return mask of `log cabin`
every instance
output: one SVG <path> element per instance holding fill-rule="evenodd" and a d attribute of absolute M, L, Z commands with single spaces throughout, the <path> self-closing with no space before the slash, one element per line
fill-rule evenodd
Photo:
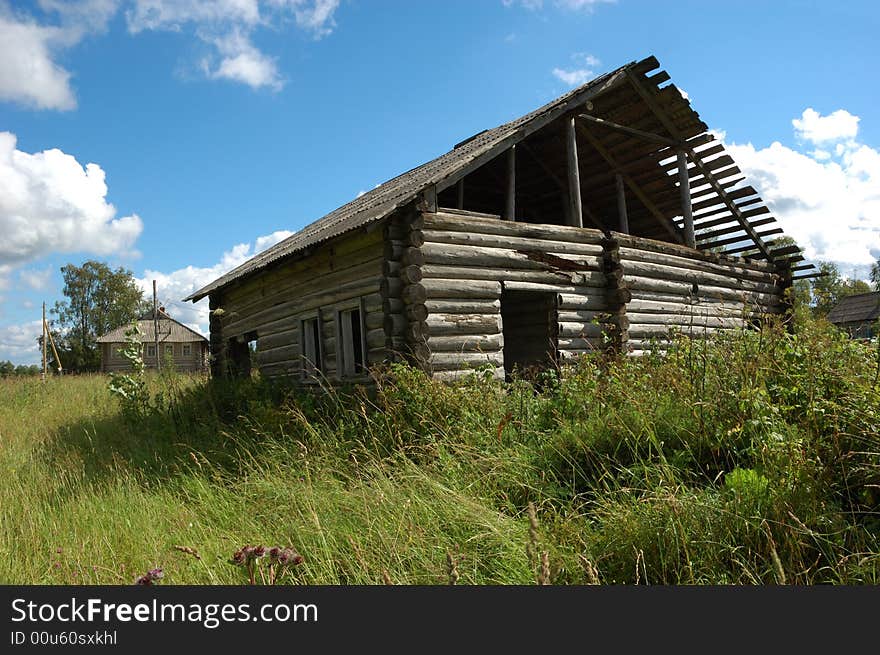
<path fill-rule="evenodd" d="M 163 307 L 158 309 L 156 317 L 151 310 L 139 317 L 137 323 L 139 334 L 138 338 L 142 345 L 142 356 L 145 368 L 152 369 L 170 365 L 177 371 L 196 372 L 206 372 L 208 362 L 208 340 L 202 335 L 171 317 Z M 101 354 L 101 372 L 122 372 L 131 370 L 131 363 L 118 352 L 126 345 L 126 332 L 130 326 L 126 325 L 110 331 L 97 339 Z"/>
<path fill-rule="evenodd" d="M 262 374 L 344 382 L 365 380 L 370 365 L 403 358 L 438 379 L 453 379 L 478 367 L 506 379 L 518 370 L 548 367 L 596 351 L 640 354 L 679 333 L 702 335 L 741 328 L 786 311 L 787 288 L 811 269 L 798 247 L 773 241 L 783 233 L 765 204 L 666 73 L 651 56 L 609 72 L 515 120 L 465 139 L 441 156 L 388 181 L 330 213 L 190 295 L 186 300 L 209 298 L 211 367 L 213 375 L 246 375 L 250 369 L 249 344 L 257 343 L 257 364 Z"/>

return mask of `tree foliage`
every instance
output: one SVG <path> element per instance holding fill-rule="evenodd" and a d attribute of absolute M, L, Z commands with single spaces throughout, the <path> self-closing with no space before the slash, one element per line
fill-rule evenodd
<path fill-rule="evenodd" d="M 811 289 L 813 309 L 816 316 L 825 316 L 839 303 L 842 298 L 853 295 L 870 292 L 870 286 L 862 280 L 848 278 L 842 275 L 839 269 L 834 263 L 825 261 L 819 263 L 818 270 L 823 275 L 812 279 Z"/>
<path fill-rule="evenodd" d="M 56 303 L 52 311 L 56 316 L 63 335 L 58 346 L 65 369 L 75 371 L 94 371 L 100 367 L 100 354 L 96 341 L 102 334 L 133 321 L 147 308 L 142 291 L 138 288 L 131 271 L 120 267 L 114 270 L 104 263 L 91 260 L 80 266 L 69 264 L 61 268 L 64 281 L 63 293 L 66 300 Z"/>

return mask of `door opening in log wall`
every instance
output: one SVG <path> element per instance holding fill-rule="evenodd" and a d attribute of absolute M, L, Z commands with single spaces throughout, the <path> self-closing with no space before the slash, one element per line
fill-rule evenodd
<path fill-rule="evenodd" d="M 558 318 L 556 293 L 509 290 L 502 292 L 501 303 L 504 363 L 505 375 L 508 381 L 514 373 L 529 378 L 540 372 L 556 366 L 558 346 Z"/>

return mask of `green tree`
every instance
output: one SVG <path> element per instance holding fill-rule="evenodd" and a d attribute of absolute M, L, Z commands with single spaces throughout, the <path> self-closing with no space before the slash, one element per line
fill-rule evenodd
<path fill-rule="evenodd" d="M 870 280 L 874 286 L 874 290 L 880 291 L 880 257 L 878 257 L 877 261 L 872 264 L 870 274 Z"/>
<path fill-rule="evenodd" d="M 108 331 L 132 322 L 147 308 L 142 292 L 137 286 L 131 271 L 120 267 L 114 270 L 102 262 L 88 261 L 81 266 L 69 264 L 61 268 L 64 281 L 63 292 L 66 300 L 56 303 L 52 311 L 57 317 L 63 336 L 59 341 L 59 354 L 66 370 L 77 371 L 94 371 L 100 367 L 100 354 L 96 342 L 97 338 Z"/>
<path fill-rule="evenodd" d="M 832 262 L 819 262 L 818 270 L 822 275 L 813 279 L 811 285 L 814 313 L 818 316 L 826 316 L 842 298 L 857 294 L 870 292 L 870 286 L 862 280 L 846 278 L 840 272 L 838 267 Z"/>

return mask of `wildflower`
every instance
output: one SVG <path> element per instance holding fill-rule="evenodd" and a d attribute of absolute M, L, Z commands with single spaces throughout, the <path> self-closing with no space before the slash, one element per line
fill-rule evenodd
<path fill-rule="evenodd" d="M 260 546 L 256 546 L 252 548 L 251 553 L 251 557 L 255 559 L 259 559 L 264 557 L 266 553 L 266 547 L 261 545 Z"/>
<path fill-rule="evenodd" d="M 243 566 L 247 560 L 247 556 L 244 547 L 234 552 L 233 557 L 232 555 L 231 563 L 238 566 Z"/>

